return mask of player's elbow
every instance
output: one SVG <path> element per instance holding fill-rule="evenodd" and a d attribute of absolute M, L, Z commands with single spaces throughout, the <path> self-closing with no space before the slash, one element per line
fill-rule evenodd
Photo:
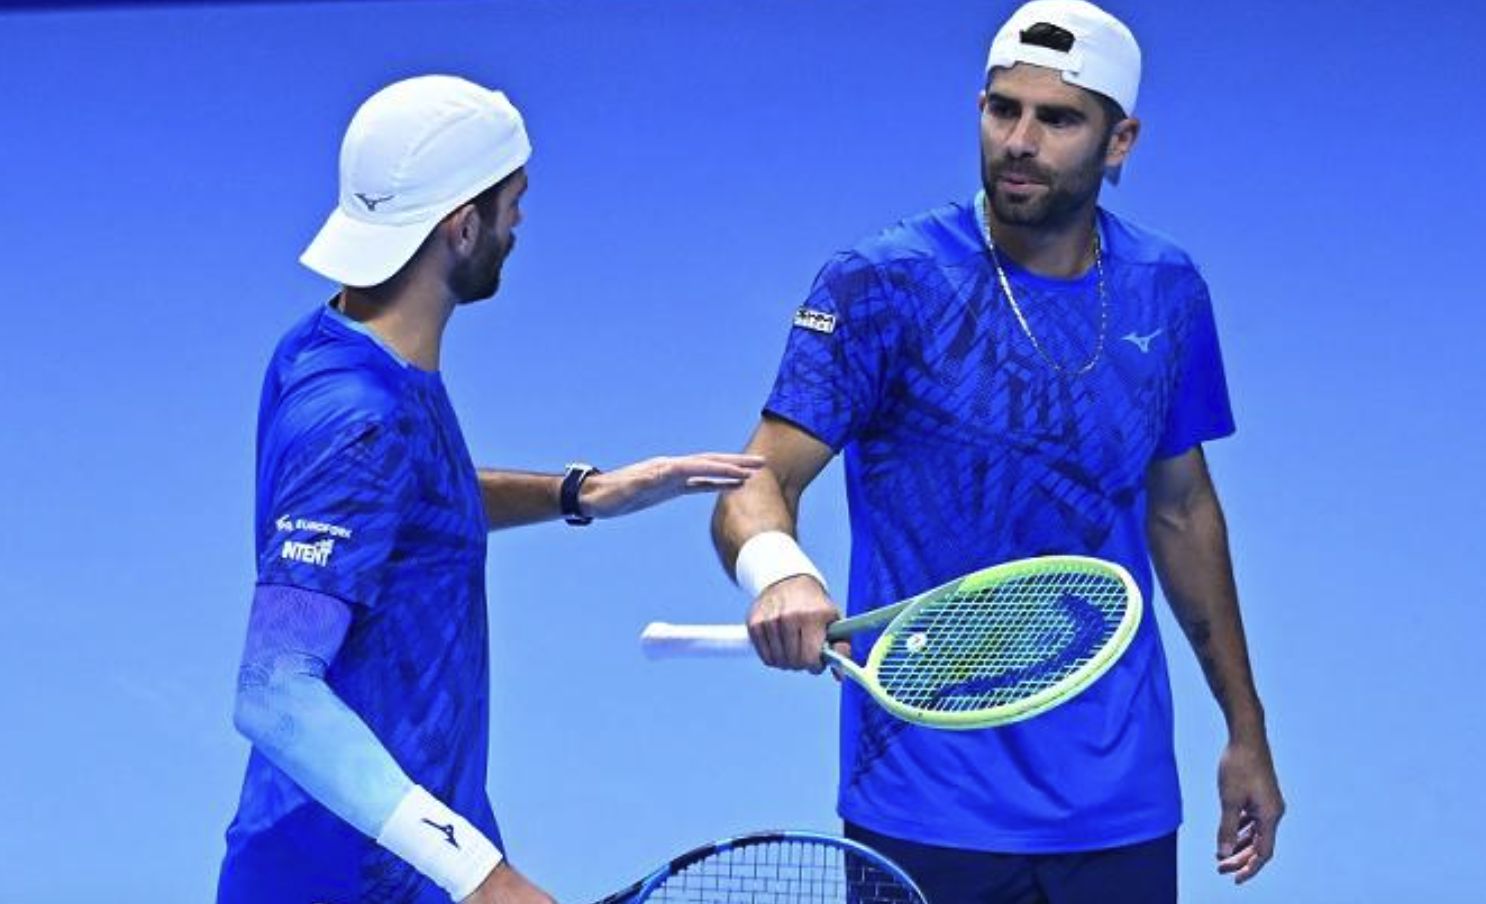
<path fill-rule="evenodd" d="M 1150 533 L 1158 535 L 1163 534 L 1182 534 L 1190 524 L 1190 510 L 1185 506 L 1178 504 L 1168 504 L 1164 505 L 1153 504 L 1147 510 L 1147 526 Z"/>
<path fill-rule="evenodd" d="M 252 690 L 238 688 L 233 713 L 233 725 L 237 732 L 252 743 L 256 743 L 257 737 L 262 734 L 269 716 L 260 694 Z"/>
<path fill-rule="evenodd" d="M 710 524 L 710 534 L 715 548 L 721 556 L 729 543 L 731 523 L 734 517 L 734 504 L 730 497 L 732 494 L 725 493 L 719 495 L 715 503 Z"/>
<path fill-rule="evenodd" d="M 269 748 L 280 746 L 286 738 L 294 734 L 294 717 L 285 704 L 288 695 L 278 688 L 273 677 L 250 667 L 244 667 L 240 673 L 233 713 L 233 723 L 236 730 L 256 747 Z"/>
<path fill-rule="evenodd" d="M 1184 549 L 1196 546 L 1227 545 L 1227 528 L 1221 508 L 1213 494 L 1194 494 L 1177 504 L 1153 505 L 1148 509 L 1146 525 L 1148 538 L 1155 553 L 1167 549 Z"/>

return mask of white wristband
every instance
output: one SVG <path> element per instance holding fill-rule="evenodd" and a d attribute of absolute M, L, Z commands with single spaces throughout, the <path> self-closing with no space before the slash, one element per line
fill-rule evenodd
<path fill-rule="evenodd" d="M 460 901 L 472 894 L 504 857 L 502 853 L 474 826 L 419 786 L 414 785 L 403 797 L 376 837 L 376 842 L 408 863 L 451 895 L 452 901 Z"/>
<path fill-rule="evenodd" d="M 739 550 L 735 565 L 737 584 L 755 599 L 768 587 L 787 578 L 800 575 L 813 576 L 824 588 L 827 584 L 821 573 L 789 534 L 777 530 L 759 533 L 748 539 Z"/>

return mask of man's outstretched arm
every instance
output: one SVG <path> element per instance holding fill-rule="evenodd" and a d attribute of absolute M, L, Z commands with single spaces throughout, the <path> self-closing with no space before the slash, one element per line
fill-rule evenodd
<path fill-rule="evenodd" d="M 703 453 L 691 455 L 653 458 L 608 472 L 594 472 L 583 481 L 578 494 L 579 514 L 598 519 L 612 518 L 648 508 L 682 495 L 726 490 L 738 487 L 763 465 L 756 456 L 721 453 Z M 482 501 L 490 531 L 558 519 L 561 515 L 560 496 L 563 475 L 481 468 L 479 478 Z"/>
<path fill-rule="evenodd" d="M 1153 462 L 1146 475 L 1149 498 L 1146 529 L 1157 573 L 1166 596 L 1201 665 L 1208 684 L 1226 719 L 1230 739 L 1220 761 L 1219 788 L 1222 811 L 1218 833 L 1219 872 L 1232 873 L 1239 884 L 1255 876 L 1273 855 L 1277 825 L 1285 809 L 1268 742 L 1263 710 L 1254 684 L 1237 597 L 1224 517 L 1199 445 L 1182 454 Z"/>

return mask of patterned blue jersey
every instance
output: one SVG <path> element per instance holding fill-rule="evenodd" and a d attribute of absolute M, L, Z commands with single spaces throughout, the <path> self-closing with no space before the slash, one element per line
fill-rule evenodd
<path fill-rule="evenodd" d="M 259 584 L 288 585 L 337 597 L 349 605 L 353 616 L 344 644 L 324 677 L 331 689 L 365 722 L 407 774 L 502 845 L 485 789 L 488 739 L 488 648 L 484 569 L 487 531 L 475 470 L 440 377 L 405 364 L 366 329 L 324 306 L 295 326 L 279 344 L 267 371 L 261 399 L 258 441 L 256 540 Z M 314 902 L 447 902 L 448 894 L 317 803 L 256 750 L 250 757 L 237 815 L 229 828 L 219 901 Z"/>
<path fill-rule="evenodd" d="M 1187 256 L 1168 241 L 1100 211 L 1105 305 L 1097 269 L 1073 281 L 1040 277 L 1000 258 L 1035 345 L 1024 332 L 999 285 L 973 205 L 956 203 L 900 224 L 828 262 L 798 313 L 766 412 L 802 428 L 844 454 L 852 536 L 849 612 L 883 606 L 994 563 L 1042 554 L 1083 554 L 1122 563 L 1151 600 L 1151 571 L 1144 531 L 1146 469 L 1151 462 L 1232 432 L 1233 426 L 1207 288 Z M 1124 657 L 1082 696 L 1036 719 L 996 729 L 960 732 L 910 726 L 889 716 L 849 682 L 843 687 L 839 805 L 841 817 L 885 835 L 945 846 L 1016 853 L 1067 851 L 1122 845 L 1166 835 L 1181 822 L 1169 684 L 1155 618 L 1146 617 Z"/>

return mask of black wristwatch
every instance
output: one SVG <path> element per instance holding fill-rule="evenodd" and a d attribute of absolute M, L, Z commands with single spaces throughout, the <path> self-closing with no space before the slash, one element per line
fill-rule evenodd
<path fill-rule="evenodd" d="M 579 495 L 584 482 L 591 474 L 600 473 L 599 469 L 587 463 L 575 462 L 567 465 L 561 484 L 559 500 L 561 513 L 568 525 L 581 526 L 590 524 L 593 518 L 582 513 L 579 501 Z"/>

